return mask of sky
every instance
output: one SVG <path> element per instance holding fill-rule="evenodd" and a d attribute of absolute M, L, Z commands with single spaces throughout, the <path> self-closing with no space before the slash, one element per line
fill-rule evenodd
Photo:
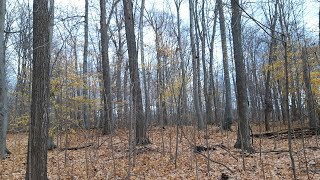
<path fill-rule="evenodd" d="M 318 35 L 319 27 L 318 29 L 319 23 L 319 13 L 320 3 L 316 0 L 304 0 L 305 12 L 304 11 L 305 16 L 304 20 L 306 24 L 306 28 L 310 31 L 316 35 Z M 146 1 L 146 8 L 148 9 L 153 7 L 153 6 L 158 9 L 166 9 L 166 1 L 172 1 L 172 5 L 173 13 L 175 13 L 175 9 L 174 2 L 173 0 L 163 0 L 161 4 L 161 0 L 154 0 L 152 1 Z M 60 6 L 72 6 L 82 8 L 84 9 L 84 0 L 55 0 L 55 3 L 59 5 Z M 189 15 L 188 2 L 188 0 L 184 0 L 184 2 L 181 7 L 181 18 L 187 20 Z"/>

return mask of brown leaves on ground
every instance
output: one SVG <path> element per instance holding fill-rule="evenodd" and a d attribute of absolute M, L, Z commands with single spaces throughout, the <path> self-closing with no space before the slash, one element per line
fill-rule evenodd
<path fill-rule="evenodd" d="M 230 132 L 221 132 L 217 127 L 210 126 L 206 135 L 206 131 L 199 131 L 191 127 L 187 127 L 179 128 L 177 157 L 176 162 L 177 167 L 175 169 L 176 145 L 176 127 L 165 127 L 165 129 L 156 127 L 149 130 L 148 134 L 152 144 L 144 146 L 138 146 L 134 148 L 129 148 L 128 135 L 128 131 L 119 130 L 112 135 L 101 136 L 97 131 L 82 131 L 66 134 L 62 134 L 55 139 L 58 143 L 59 148 L 48 152 L 48 175 L 49 179 L 110 179 L 108 178 L 124 179 L 128 177 L 129 167 L 130 165 L 130 179 L 197 179 L 221 179 L 225 178 L 234 179 L 292 179 L 292 173 L 288 150 L 287 140 L 281 139 L 255 138 L 253 141 L 257 153 L 253 154 L 246 154 L 237 149 L 233 148 L 236 138 L 236 131 Z M 293 139 L 294 156 L 297 172 L 299 179 L 320 179 L 320 149 L 317 135 L 304 140 L 304 149 L 302 139 Z M 12 153 L 9 158 L 0 162 L 0 179 L 23 179 L 25 174 L 27 147 L 27 134 L 23 133 L 8 135 L 8 147 Z M 193 146 L 197 145 L 207 147 L 207 144 L 216 150 L 202 151 L 201 154 L 193 152 Z M 76 150 L 61 150 L 62 148 L 75 147 L 82 147 L 93 143 L 93 146 L 88 147 Z M 258 132 L 258 126 L 253 128 L 255 133 Z M 129 164 L 129 155 L 131 160 Z"/>

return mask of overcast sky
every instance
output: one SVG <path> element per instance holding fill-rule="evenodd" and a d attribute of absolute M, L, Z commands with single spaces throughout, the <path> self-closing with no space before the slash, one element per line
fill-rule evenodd
<path fill-rule="evenodd" d="M 318 35 L 319 18 L 319 14 L 320 3 L 316 0 L 304 0 L 305 12 L 304 11 L 305 16 L 305 20 L 306 26 L 308 30 L 313 32 L 316 35 Z M 85 0 L 58 0 L 54 1 L 60 6 L 77 6 L 81 9 L 83 8 L 84 10 L 84 4 Z M 169 2 L 172 1 L 172 5 L 171 5 L 173 9 L 175 8 L 173 0 L 154 0 L 152 1 L 146 1 L 146 8 L 148 9 L 152 7 L 154 5 L 156 8 L 161 9 L 161 8 L 166 9 L 166 5 L 165 1 Z M 188 0 L 184 0 L 184 4 L 181 7 L 181 18 L 184 19 L 188 18 L 189 14 L 188 4 Z M 172 12 L 175 13 L 175 11 Z"/>

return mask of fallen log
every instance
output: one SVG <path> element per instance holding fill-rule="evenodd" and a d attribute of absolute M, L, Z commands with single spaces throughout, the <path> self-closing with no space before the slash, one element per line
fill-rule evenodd
<path fill-rule="evenodd" d="M 88 143 L 90 144 L 86 144 L 81 146 L 74 147 L 70 147 L 60 148 L 60 151 L 71 150 L 77 150 L 85 148 L 90 147 L 94 145 L 93 143 Z"/>
<path fill-rule="evenodd" d="M 294 138 L 302 138 L 302 136 L 306 137 L 310 137 L 314 135 L 318 135 L 319 133 L 319 128 L 313 128 L 305 127 L 303 128 L 297 128 L 293 129 L 291 133 L 293 139 Z M 288 135 L 288 130 L 283 130 L 285 131 L 268 132 L 253 134 L 250 136 L 257 138 L 261 138 L 265 137 L 270 138 L 276 138 L 280 137 L 282 139 L 286 139 Z"/>

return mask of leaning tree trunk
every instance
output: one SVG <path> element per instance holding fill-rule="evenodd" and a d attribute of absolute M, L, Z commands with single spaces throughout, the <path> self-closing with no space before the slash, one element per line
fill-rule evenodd
<path fill-rule="evenodd" d="M 228 55 L 227 52 L 226 34 L 225 25 L 225 20 L 223 11 L 222 0 L 217 0 L 218 5 L 219 17 L 220 26 L 221 40 L 223 56 L 223 68 L 224 72 L 225 92 L 225 100 L 226 100 L 224 116 L 224 121 L 222 126 L 224 130 L 231 130 L 232 120 L 232 114 L 231 95 L 231 89 L 229 73 Z"/>
<path fill-rule="evenodd" d="M 27 160 L 26 179 L 47 179 L 47 141 L 48 137 L 49 107 L 49 92 L 50 80 L 49 76 L 50 66 L 50 15 L 49 10 L 54 4 L 49 0 L 35 0 L 33 4 L 33 44 L 33 59 L 32 82 L 32 92 L 31 115 L 29 130 L 28 151 Z"/>
<path fill-rule="evenodd" d="M 233 27 L 232 30 L 233 43 L 234 55 L 235 66 L 236 76 L 237 98 L 238 109 L 239 119 L 239 123 L 237 140 L 234 148 L 240 148 L 245 151 L 252 152 L 254 151 L 250 139 L 248 116 L 247 92 L 246 75 L 245 66 L 242 47 L 241 26 L 241 15 L 239 7 L 239 0 L 232 0 L 231 3 L 232 9 L 231 26 Z"/>
<path fill-rule="evenodd" d="M 6 2 L 5 0 L 1 0 L 0 3 L 0 33 L 0 84 L 0 159 L 5 159 L 7 154 L 6 149 L 6 140 L 8 121 L 8 99 L 6 81 L 5 55 L 4 40 L 4 34 L 5 16 Z"/>
<path fill-rule="evenodd" d="M 127 43 L 128 48 L 129 64 L 130 76 L 132 88 L 132 93 L 133 105 L 136 122 L 136 131 L 135 140 L 137 144 L 141 145 L 150 143 L 150 142 L 147 136 L 145 124 L 145 115 L 144 117 L 142 98 L 140 83 L 138 65 L 138 61 L 136 44 L 134 26 L 133 11 L 133 7 L 132 0 L 123 0 L 124 9 L 125 23 L 125 27 Z"/>

